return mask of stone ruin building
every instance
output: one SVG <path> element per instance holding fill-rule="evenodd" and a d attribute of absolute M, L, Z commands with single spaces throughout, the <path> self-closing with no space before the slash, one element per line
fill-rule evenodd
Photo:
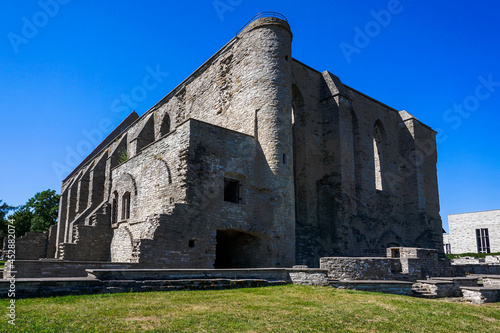
<path fill-rule="evenodd" d="M 253 21 L 172 91 L 140 117 L 134 111 L 62 182 L 59 221 L 48 240 L 46 257 L 74 261 L 98 261 L 137 263 L 145 267 L 187 268 L 290 267 L 296 264 L 318 267 L 320 257 L 345 256 L 384 256 L 388 247 L 405 246 L 443 250 L 436 169 L 436 132 L 405 111 L 396 110 L 342 83 L 338 77 L 328 71 L 320 72 L 292 58 L 292 32 L 285 18 L 261 17 Z"/>

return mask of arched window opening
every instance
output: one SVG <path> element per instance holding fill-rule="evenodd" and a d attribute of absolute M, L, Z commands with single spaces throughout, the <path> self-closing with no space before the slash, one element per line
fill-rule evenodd
<path fill-rule="evenodd" d="M 130 194 L 131 193 L 127 192 L 123 195 L 122 200 L 122 219 L 125 220 L 130 218 Z"/>
<path fill-rule="evenodd" d="M 169 133 L 170 131 L 170 118 L 168 114 L 169 113 L 165 113 L 164 118 L 163 116 L 162 122 L 160 128 L 160 137 L 165 135 Z"/>
<path fill-rule="evenodd" d="M 112 202 L 111 220 L 112 224 L 113 224 L 117 223 L 118 211 L 118 199 L 117 201 L 118 196 L 116 192 L 114 192 Z"/>
<path fill-rule="evenodd" d="M 361 172 L 363 168 L 362 154 L 360 146 L 361 146 L 360 142 L 360 138 L 359 125 L 357 117 L 353 110 L 351 110 L 352 128 L 352 138 L 353 152 L 354 174 L 355 178 L 354 179 L 356 188 L 362 187 L 362 177 Z"/>
<path fill-rule="evenodd" d="M 383 147 L 385 139 L 384 138 L 384 133 L 382 125 L 378 120 L 374 127 L 373 136 L 374 163 L 375 181 L 375 186 L 376 190 L 384 191 L 383 179 L 384 165 L 384 160 Z"/>

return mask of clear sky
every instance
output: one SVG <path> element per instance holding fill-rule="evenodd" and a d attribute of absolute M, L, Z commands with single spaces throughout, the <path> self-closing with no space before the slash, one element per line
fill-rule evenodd
<path fill-rule="evenodd" d="M 405 109 L 438 132 L 438 173 L 442 219 L 447 230 L 447 214 L 485 210 L 500 209 L 500 42 L 499 38 L 500 2 L 491 0 L 478 2 L 462 1 L 387 0 L 377 1 L 266 1 L 250 0 L 164 1 L 27 0 L 2 2 L 0 13 L 0 157 L 0 199 L 11 205 L 21 205 L 37 192 L 50 188 L 59 192 L 62 179 L 133 109 L 141 115 L 157 102 L 234 36 L 248 20 L 260 11 L 277 11 L 287 16 L 293 32 L 293 57 L 320 71 L 328 70 L 338 76 L 346 84 L 399 110 Z"/>

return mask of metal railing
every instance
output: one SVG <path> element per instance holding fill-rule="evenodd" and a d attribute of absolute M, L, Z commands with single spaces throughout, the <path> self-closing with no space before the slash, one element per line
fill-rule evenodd
<path fill-rule="evenodd" d="M 287 18 L 283 15 L 279 13 L 275 12 L 261 12 L 257 14 L 240 29 L 237 31 L 236 35 L 240 34 L 247 26 L 258 19 L 265 17 L 269 17 L 278 18 L 287 22 L 288 22 Z"/>

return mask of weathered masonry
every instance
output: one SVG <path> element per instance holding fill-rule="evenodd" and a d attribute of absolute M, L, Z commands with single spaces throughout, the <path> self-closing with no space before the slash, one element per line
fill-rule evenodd
<path fill-rule="evenodd" d="M 345 85 L 332 72 L 315 70 L 292 58 L 292 33 L 285 18 L 259 17 L 248 25 L 188 78 L 139 118 L 134 112 L 62 182 L 58 232 L 48 247 L 48 255 L 59 259 L 137 263 L 147 266 L 185 268 L 222 268 L 290 266 L 297 264 L 318 267 L 319 257 L 384 255 L 387 247 L 406 246 L 443 250 L 437 185 L 435 132 L 405 111 L 398 111 Z"/>

